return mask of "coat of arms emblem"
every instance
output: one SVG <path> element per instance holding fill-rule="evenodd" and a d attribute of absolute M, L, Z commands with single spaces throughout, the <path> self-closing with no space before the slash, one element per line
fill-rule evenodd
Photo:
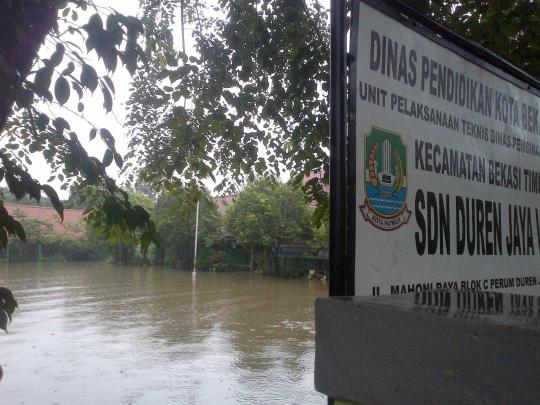
<path fill-rule="evenodd" d="M 377 228 L 386 231 L 396 230 L 407 223 L 412 212 L 407 209 L 406 199 L 407 195 L 407 150 L 400 134 L 378 128 L 372 127 L 371 131 L 365 137 L 364 162 L 364 175 L 365 199 L 364 204 L 359 206 L 361 212 L 365 220 Z"/>

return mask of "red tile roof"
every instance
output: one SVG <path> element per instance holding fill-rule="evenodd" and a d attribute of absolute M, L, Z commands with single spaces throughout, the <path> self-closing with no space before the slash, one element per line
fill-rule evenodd
<path fill-rule="evenodd" d="M 224 214 L 227 207 L 233 204 L 237 196 L 235 195 L 229 195 L 223 196 L 214 197 L 214 202 L 216 203 L 219 214 Z M 316 172 L 312 172 L 308 175 L 304 176 L 303 181 L 302 179 L 302 184 L 306 184 L 310 180 L 314 178 L 319 178 L 321 182 L 325 174 L 325 170 L 321 170 Z M 329 192 L 330 186 L 324 183 L 323 187 L 324 191 Z M 316 203 L 312 202 L 308 205 L 312 208 L 316 208 Z"/>
<path fill-rule="evenodd" d="M 10 215 L 18 219 L 22 218 L 29 219 L 39 220 L 47 222 L 52 225 L 55 232 L 62 234 L 66 234 L 78 237 L 84 236 L 86 232 L 84 222 L 84 210 L 68 209 L 64 209 L 64 220 L 61 224 L 61 219 L 55 210 L 51 207 L 34 206 L 14 204 L 4 204 L 4 206 Z"/>
<path fill-rule="evenodd" d="M 232 195 L 228 195 L 230 196 L 219 196 L 214 198 L 214 202 L 216 203 L 218 212 L 221 214 L 224 214 L 227 207 L 235 202 L 236 196 Z"/>
<path fill-rule="evenodd" d="M 305 184 L 309 181 L 315 178 L 319 178 L 321 182 L 324 177 L 325 173 L 324 169 L 316 172 L 312 172 L 308 175 L 304 176 L 302 183 Z M 329 185 L 325 184 L 324 186 L 323 184 L 323 189 L 328 192 L 329 192 Z"/>

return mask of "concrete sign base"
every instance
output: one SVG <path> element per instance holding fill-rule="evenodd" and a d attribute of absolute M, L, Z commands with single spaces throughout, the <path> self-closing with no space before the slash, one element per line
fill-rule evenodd
<path fill-rule="evenodd" d="M 518 403 L 540 403 L 540 297 L 536 296 L 487 292 L 436 290 L 405 295 L 370 297 L 324 298 L 316 301 L 316 343 L 315 388 L 330 397 L 361 403 Z"/>

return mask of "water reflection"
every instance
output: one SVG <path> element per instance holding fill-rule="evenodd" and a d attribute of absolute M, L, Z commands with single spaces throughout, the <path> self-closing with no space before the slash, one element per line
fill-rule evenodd
<path fill-rule="evenodd" d="M 487 291 L 463 290 L 433 290 L 414 293 L 414 311 L 425 312 L 456 319 L 472 319 L 511 326 L 523 326 L 534 329 L 540 329 L 540 296 L 530 295 L 502 293 Z"/>
<path fill-rule="evenodd" d="M 0 271 L 0 285 L 10 285 L 21 304 L 8 335 L 0 336 L 2 351 L 0 359 L 5 368 L 5 378 L 0 385 L 1 397 L 11 404 L 117 404 L 258 404 L 323 404 L 326 400 L 313 389 L 314 328 L 313 305 L 315 297 L 327 295 L 321 283 L 302 280 L 261 279 L 247 274 L 221 274 L 199 273 L 194 281 L 190 273 L 157 268 L 119 267 L 87 264 L 81 265 L 11 265 Z"/>

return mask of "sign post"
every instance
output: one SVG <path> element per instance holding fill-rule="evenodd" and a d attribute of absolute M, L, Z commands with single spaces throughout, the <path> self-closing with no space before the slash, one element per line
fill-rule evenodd
<path fill-rule="evenodd" d="M 346 66 L 347 58 L 346 37 L 347 33 L 346 26 L 346 0 L 331 0 L 331 49 L 330 72 L 330 188 L 329 255 L 329 296 L 337 296 L 354 295 L 354 287 L 350 263 L 347 259 L 347 224 L 350 217 L 347 207 L 350 195 L 347 189 L 347 136 L 346 132 L 347 110 L 347 81 Z M 334 405 L 334 399 L 328 396 L 328 405 Z"/>
<path fill-rule="evenodd" d="M 329 277 L 329 296 L 336 296 L 351 295 L 352 283 L 348 282 L 347 275 L 347 247 L 346 243 L 347 213 L 346 148 L 346 108 L 347 88 L 346 65 L 346 0 L 331 0 L 331 41 L 330 86 L 330 185 L 331 189 L 330 196 Z"/>

